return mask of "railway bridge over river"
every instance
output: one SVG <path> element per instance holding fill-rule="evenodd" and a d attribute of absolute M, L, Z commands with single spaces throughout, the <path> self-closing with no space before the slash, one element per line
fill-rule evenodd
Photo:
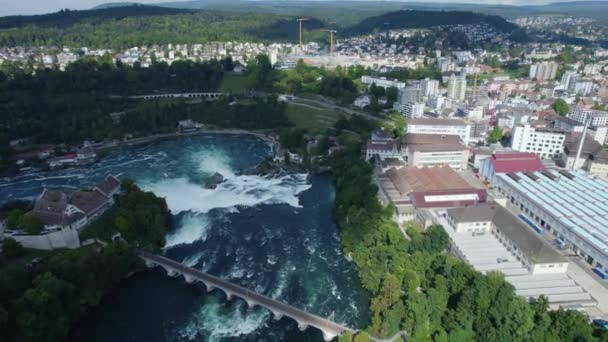
<path fill-rule="evenodd" d="M 144 252 L 140 252 L 139 257 L 144 260 L 148 267 L 160 266 L 165 269 L 169 276 L 183 276 L 187 283 L 202 282 L 208 291 L 215 289 L 223 291 L 227 298 L 229 300 L 236 296 L 244 300 L 250 308 L 261 306 L 271 311 L 275 320 L 280 320 L 283 316 L 288 317 L 296 321 L 300 330 L 304 332 L 309 326 L 320 330 L 323 334 L 325 340 L 330 341 L 345 332 L 350 332 L 355 334 L 356 330 L 322 317 L 299 309 L 256 292 L 224 280 L 204 272 L 191 268 L 171 259 L 158 255 Z"/>

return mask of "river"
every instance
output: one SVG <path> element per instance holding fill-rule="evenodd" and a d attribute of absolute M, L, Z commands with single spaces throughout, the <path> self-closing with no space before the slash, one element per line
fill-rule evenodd
<path fill-rule="evenodd" d="M 173 215 L 173 225 L 168 233 L 163 253 L 169 257 L 295 306 L 356 328 L 364 327 L 369 319 L 367 294 L 361 287 L 353 265 L 343 255 L 336 225 L 332 216 L 335 190 L 331 177 L 315 176 L 309 184 L 304 174 L 271 178 L 239 174 L 244 170 L 252 168 L 270 154 L 270 146 L 255 137 L 219 135 L 208 135 L 161 141 L 114 151 L 91 167 L 29 174 L 0 181 L 0 202 L 23 198 L 34 198 L 45 188 L 78 189 L 94 183 L 108 174 L 131 178 L 142 188 L 165 198 Z M 160 269 L 136 275 L 128 280 L 80 323 L 72 333 L 72 341 L 323 341 L 321 333 L 312 328 L 303 333 L 299 331 L 295 322 L 287 318 L 275 322 L 270 312 L 262 308 L 248 310 L 245 301 L 236 298 L 229 302 L 217 290 L 208 294 L 198 286 L 188 285 L 180 278 L 169 278 Z M 200 185 L 216 171 L 228 179 L 214 190 L 205 189 Z"/>

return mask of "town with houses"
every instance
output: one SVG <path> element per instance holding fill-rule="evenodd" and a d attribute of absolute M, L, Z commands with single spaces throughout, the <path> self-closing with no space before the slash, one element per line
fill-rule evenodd
<path fill-rule="evenodd" d="M 382 34 L 337 40 L 333 52 L 322 44 L 263 43 L 219 42 L 203 44 L 173 44 L 131 48 L 124 51 L 81 48 L 0 48 L 0 61 L 31 63 L 34 68 L 55 67 L 61 68 L 85 56 L 108 57 L 129 65 L 138 63 L 144 68 L 156 61 L 172 62 L 178 60 L 206 61 L 231 56 L 237 64 L 236 73 L 245 73 L 248 61 L 260 54 L 267 54 L 276 69 L 291 69 L 300 60 L 309 65 L 327 67 L 360 65 L 374 72 L 357 80 L 362 90 L 350 107 L 364 112 L 374 100 L 369 87 L 395 88 L 398 98 L 384 113 L 398 113 L 407 119 L 402 133 L 380 128 L 374 131 L 364 147 L 362 157 L 374 165 L 374 176 L 380 202 L 394 205 L 394 219 L 402 226 L 414 220 L 424 227 L 440 223 L 449 234 L 452 253 L 482 272 L 497 271 L 503 273 L 519 295 L 532 301 L 545 294 L 551 307 L 584 311 L 591 317 L 608 317 L 608 110 L 608 50 L 596 46 L 576 62 L 564 63 L 557 58 L 568 47 L 561 44 L 526 43 L 518 57 L 481 49 L 454 51 L 437 46 L 432 53 L 386 41 Z M 79 245 L 77 231 L 113 204 L 112 196 L 121 190 L 116 177 L 109 176 L 90 189 L 76 192 L 45 190 L 36 200 L 32 213 L 44 223 L 45 234 L 34 237 L 18 232 L 4 232 L 29 247 L 49 249 Z M 79 146 L 58 148 L 52 145 L 35 153 L 50 168 L 85 166 L 95 162 L 99 150 L 114 146 L 118 142 L 84 142 Z M 464 33 L 472 40 L 491 40 L 509 47 L 516 46 L 502 35 L 482 25 L 463 25 L 450 28 Z M 381 74 L 395 70 L 414 70 L 432 66 L 441 74 L 441 79 L 397 80 Z M 514 60 L 527 71 L 523 74 L 497 72 L 486 61 L 492 59 L 505 63 Z M 389 39 L 426 34 L 427 30 L 390 30 L 387 35 Z M 180 122 L 177 132 L 186 133 L 201 129 L 203 125 L 189 120 Z M 531 26 L 548 25 L 552 19 L 520 18 L 517 23 Z M 112 113 L 112 119 L 119 120 L 121 113 Z M 12 141 L 16 149 L 24 141 Z"/>

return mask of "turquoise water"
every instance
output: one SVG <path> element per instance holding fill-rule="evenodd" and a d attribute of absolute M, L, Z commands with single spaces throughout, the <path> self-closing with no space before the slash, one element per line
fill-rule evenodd
<path fill-rule="evenodd" d="M 331 215 L 335 193 L 332 178 L 316 175 L 309 184 L 304 174 L 270 178 L 240 174 L 259 163 L 271 150 L 262 140 L 239 136 L 200 136 L 160 142 L 116 151 L 89 169 L 74 169 L 26 175 L 16 179 L 0 181 L 0 201 L 21 198 L 33 198 L 45 187 L 75 189 L 91 184 L 109 173 L 134 179 L 139 186 L 165 198 L 173 215 L 173 226 L 168 233 L 164 253 L 171 258 L 311 312 L 334 319 L 355 328 L 364 327 L 369 318 L 367 293 L 360 287 L 353 265 L 342 254 L 337 227 Z M 228 302 L 220 292 L 206 293 L 201 287 L 186 284 L 181 278 L 168 278 L 160 269 L 134 276 L 88 316 L 73 333 L 72 341 L 323 341 L 321 333 L 312 328 L 302 333 L 290 318 L 274 321 L 270 312 L 262 308 L 248 310 L 246 303 L 237 298 Z M 228 179 L 214 190 L 204 189 L 201 184 L 216 171 Z"/>

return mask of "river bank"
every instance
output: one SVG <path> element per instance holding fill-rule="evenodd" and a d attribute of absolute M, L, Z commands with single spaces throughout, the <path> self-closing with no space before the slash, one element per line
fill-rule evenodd
<path fill-rule="evenodd" d="M 109 154 L 91 167 L 50 171 L 17 179 L 0 185 L 0 200 L 15 198 L 34 198 L 44 187 L 77 189 L 108 173 L 132 179 L 144 190 L 165 198 L 173 214 L 171 230 L 166 234 L 165 255 L 175 260 L 325 317 L 335 316 L 336 321 L 355 327 L 365 326 L 369 320 L 367 293 L 359 287 L 355 270 L 342 253 L 336 225 L 332 214 L 335 190 L 333 178 L 325 176 L 313 176 L 308 182 L 305 174 L 289 174 L 270 176 L 244 174 L 272 154 L 268 142 L 234 130 L 227 134 L 223 130 L 214 134 L 195 134 L 154 137 L 160 142 L 147 144 L 142 141 Z M 322 336 L 314 328 L 302 333 L 291 320 L 274 321 L 266 310 L 247 311 L 245 302 L 235 301 L 227 303 L 221 294 L 215 293 L 208 294 L 179 280 L 169 278 L 161 272 L 140 272 L 121 283 L 100 307 L 95 308 L 74 332 L 74 340 L 107 342 L 126 339 L 154 341 L 323 341 Z M 202 184 L 217 171 L 227 179 L 214 189 L 205 189 Z M 168 139 L 174 136 L 185 138 Z"/>

